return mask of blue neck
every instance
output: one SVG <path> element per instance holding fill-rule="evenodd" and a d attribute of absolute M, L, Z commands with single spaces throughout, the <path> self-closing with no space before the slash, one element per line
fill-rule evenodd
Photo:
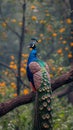
<path fill-rule="evenodd" d="M 37 56 L 37 52 L 36 48 L 32 50 L 29 55 L 27 64 L 31 63 L 29 62 L 37 61 L 38 60 Z"/>

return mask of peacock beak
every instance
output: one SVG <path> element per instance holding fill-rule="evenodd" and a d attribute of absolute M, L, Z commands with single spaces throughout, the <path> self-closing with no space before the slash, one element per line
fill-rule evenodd
<path fill-rule="evenodd" d="M 32 49 L 33 48 L 29 48 L 31 52 Z"/>

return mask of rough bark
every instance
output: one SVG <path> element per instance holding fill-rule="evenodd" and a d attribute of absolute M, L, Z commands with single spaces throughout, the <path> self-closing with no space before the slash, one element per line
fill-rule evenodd
<path fill-rule="evenodd" d="M 3 103 L 0 103 L 0 117 L 4 115 L 15 108 L 24 104 L 31 103 L 33 101 L 35 97 L 35 93 L 33 92 L 32 92 L 28 95 L 17 96 L 17 97 L 7 101 Z"/>
<path fill-rule="evenodd" d="M 33 102 L 35 98 L 35 93 L 33 92 L 29 93 L 31 94 L 21 96 L 17 96 L 16 98 L 10 100 L 3 103 L 0 103 L 0 117 L 4 115 L 17 107 L 21 105 Z M 70 71 L 65 74 L 64 74 L 58 78 L 52 81 L 52 91 L 54 91 L 63 85 L 69 83 L 73 82 L 73 70 Z"/>
<path fill-rule="evenodd" d="M 22 24 L 21 36 L 19 45 L 19 49 L 18 58 L 17 71 L 18 71 L 17 74 L 18 75 L 17 82 L 17 93 L 19 96 L 20 92 L 20 87 L 21 89 L 20 85 L 21 86 L 19 78 L 19 76 L 21 80 L 21 68 L 22 54 L 23 48 L 25 37 L 25 13 L 26 5 L 25 0 L 24 0 L 23 9 L 23 13 L 22 22 L 23 26 Z"/>
<path fill-rule="evenodd" d="M 64 89 L 57 92 L 56 91 L 53 95 L 58 97 L 59 98 L 60 98 L 67 95 L 72 92 L 73 92 L 73 89 L 72 91 L 71 86 L 66 86 L 68 87 L 62 88 Z"/>
<path fill-rule="evenodd" d="M 70 43 L 73 42 L 73 0 L 69 0 L 70 2 L 71 11 L 70 14 L 70 18 L 72 21 L 71 25 L 70 38 L 70 42 L 69 40 Z M 72 54 L 72 57 L 73 55 L 73 46 L 70 46 L 70 50 Z M 71 60 L 69 60 L 72 65 L 73 63 L 73 57 L 72 58 L 69 59 Z"/>
<path fill-rule="evenodd" d="M 64 74 L 58 78 L 52 81 L 52 89 L 53 91 L 60 87 L 61 86 L 65 84 L 69 83 L 73 81 L 73 68 L 72 70 Z"/>

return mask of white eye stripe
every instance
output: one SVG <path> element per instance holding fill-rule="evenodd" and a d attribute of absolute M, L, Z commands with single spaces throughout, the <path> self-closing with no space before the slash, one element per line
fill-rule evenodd
<path fill-rule="evenodd" d="M 34 44 L 31 46 L 34 47 Z"/>

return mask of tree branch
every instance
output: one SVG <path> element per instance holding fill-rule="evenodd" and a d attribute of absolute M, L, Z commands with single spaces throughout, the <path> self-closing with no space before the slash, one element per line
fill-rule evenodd
<path fill-rule="evenodd" d="M 54 96 L 56 96 L 60 98 L 70 93 L 71 92 L 72 92 L 71 86 L 67 86 L 69 87 L 62 88 L 64 89 L 54 93 Z"/>
<path fill-rule="evenodd" d="M 14 109 L 19 106 L 24 104 L 31 103 L 33 100 L 34 102 L 35 96 L 35 92 L 31 92 L 30 94 L 21 96 L 17 96 L 17 97 L 3 103 L 0 103 L 0 116 L 2 116 Z M 63 85 L 65 85 L 65 84 L 73 82 L 73 68 L 72 70 L 64 74 L 58 78 L 52 81 L 52 91 L 54 91 Z"/>
<path fill-rule="evenodd" d="M 24 3 L 22 7 L 23 8 L 23 12 L 22 23 L 21 36 L 19 45 L 19 49 L 18 58 L 17 71 L 18 78 L 17 79 L 17 93 L 19 96 L 20 92 L 20 87 L 21 89 L 20 85 L 21 87 L 19 77 L 21 80 L 21 70 L 20 72 L 21 67 L 22 55 L 23 48 L 25 37 L 25 14 L 26 4 L 24 0 Z"/>
<path fill-rule="evenodd" d="M 54 91 L 63 85 L 67 84 L 68 83 L 73 82 L 73 69 L 71 70 L 70 71 L 65 73 L 65 74 L 62 75 L 58 78 L 52 81 L 52 91 Z"/>
<path fill-rule="evenodd" d="M 16 72 L 5 63 L 4 62 L 0 62 L 0 66 L 1 65 L 5 67 L 11 71 L 15 76 L 15 77 L 19 79 L 20 83 L 24 86 L 28 87 L 29 89 L 29 86 L 24 83 L 22 79 L 18 76 Z"/>
<path fill-rule="evenodd" d="M 0 65 L 3 66 L 12 71 L 12 74 L 13 72 L 15 76 L 16 74 L 16 72 L 5 63 L 4 62 L 0 62 Z"/>
<path fill-rule="evenodd" d="M 6 103 L 0 103 L 0 117 L 4 115 L 9 112 L 15 108 L 24 104 L 30 103 L 34 100 L 35 96 L 35 93 L 33 92 L 29 93 L 31 94 L 26 95 L 18 96 L 15 98 L 5 102 Z"/>

